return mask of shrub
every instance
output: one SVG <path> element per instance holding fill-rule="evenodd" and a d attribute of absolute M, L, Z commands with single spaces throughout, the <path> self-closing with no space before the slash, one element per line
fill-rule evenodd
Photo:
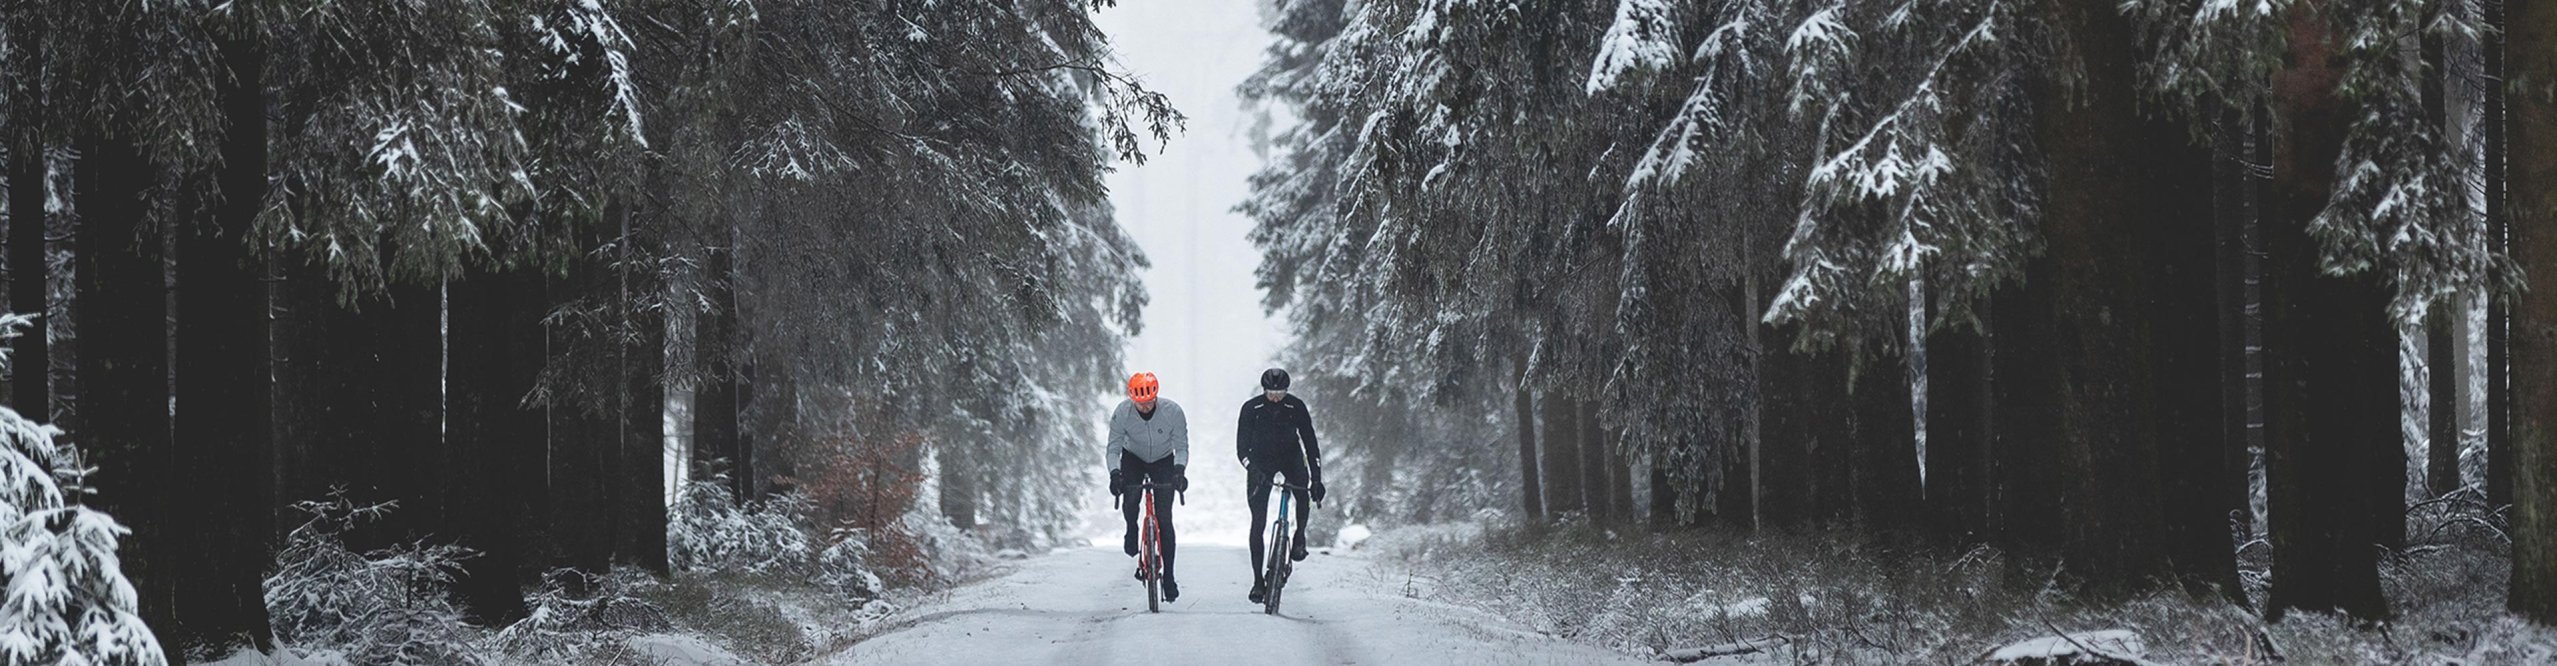
<path fill-rule="evenodd" d="M 497 633 L 496 646 L 512 657 L 534 663 L 591 664 L 648 663 L 647 659 L 632 648 L 628 639 L 639 635 L 669 631 L 675 627 L 662 609 L 643 598 L 644 590 L 658 584 L 645 574 L 617 570 L 609 575 L 592 575 L 572 569 L 558 569 L 545 574 L 543 588 L 528 597 L 529 615 Z"/>
<path fill-rule="evenodd" d="M 796 494 L 782 494 L 760 503 L 739 502 L 728 489 L 726 479 L 715 476 L 691 483 L 679 498 L 669 524 L 670 563 L 676 571 L 690 573 L 739 573 L 774 576 L 815 585 L 855 599 L 876 599 L 885 585 L 868 567 L 871 551 L 865 530 L 839 529 L 821 537 L 814 528 L 814 506 Z"/>
<path fill-rule="evenodd" d="M 361 555 L 346 548 L 342 537 L 348 530 L 379 519 L 395 509 L 395 503 L 357 504 L 339 489 L 326 498 L 294 505 L 310 517 L 292 531 L 278 557 L 278 570 L 265 580 L 265 600 L 277 638 L 288 645 L 339 651 L 352 663 L 483 664 L 477 653 L 478 634 L 464 625 L 462 614 L 447 594 L 461 561 L 475 555 L 461 546 L 408 543 Z"/>

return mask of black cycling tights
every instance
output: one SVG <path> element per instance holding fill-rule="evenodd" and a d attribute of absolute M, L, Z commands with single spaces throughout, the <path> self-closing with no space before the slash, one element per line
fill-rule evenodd
<path fill-rule="evenodd" d="M 1265 563 L 1266 533 L 1270 524 L 1268 513 L 1272 477 L 1284 470 L 1287 483 L 1294 485 L 1306 485 L 1305 474 L 1301 466 L 1295 466 L 1255 463 L 1247 475 L 1248 500 L 1251 516 L 1249 539 L 1252 572 L 1257 585 L 1262 583 L 1263 567 Z M 1304 543 L 1305 527 L 1310 511 L 1308 492 L 1303 490 L 1290 490 L 1294 511 L 1293 538 L 1296 543 Z"/>

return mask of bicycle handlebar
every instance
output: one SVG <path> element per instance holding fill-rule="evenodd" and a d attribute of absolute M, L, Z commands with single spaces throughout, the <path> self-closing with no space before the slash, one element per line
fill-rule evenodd
<path fill-rule="evenodd" d="M 1158 488 L 1167 488 L 1171 486 L 1155 484 L 1151 479 L 1146 479 L 1132 488 L 1137 491 L 1148 491 Z M 1176 491 L 1176 500 L 1179 505 L 1186 506 L 1186 490 Z M 1121 508 L 1121 503 L 1124 499 L 1124 495 L 1114 494 L 1113 499 L 1113 509 Z"/>
<path fill-rule="evenodd" d="M 1267 486 L 1303 492 L 1310 492 L 1312 486 L 1304 485 L 1290 484 L 1276 481 L 1272 481 L 1265 484 Z M 1312 504 L 1318 506 L 1323 502 L 1317 501 L 1313 501 L 1311 497 L 1307 497 L 1308 501 Z"/>

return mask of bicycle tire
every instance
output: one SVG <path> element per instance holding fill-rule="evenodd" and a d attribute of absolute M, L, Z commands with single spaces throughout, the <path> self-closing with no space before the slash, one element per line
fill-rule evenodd
<path fill-rule="evenodd" d="M 1286 554 L 1290 545 L 1289 536 L 1284 522 L 1282 521 L 1273 545 L 1268 554 L 1268 561 L 1265 571 L 1265 580 L 1268 587 L 1264 603 L 1266 615 L 1278 615 L 1286 577 Z"/>
<path fill-rule="evenodd" d="M 1161 598 L 1159 587 L 1160 571 L 1156 540 L 1156 529 L 1150 516 L 1143 536 L 1139 567 L 1140 573 L 1145 582 L 1147 606 L 1149 613 L 1159 613 Z"/>

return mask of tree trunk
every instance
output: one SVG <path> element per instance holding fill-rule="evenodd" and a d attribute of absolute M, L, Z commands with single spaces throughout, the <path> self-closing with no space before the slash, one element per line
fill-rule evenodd
<path fill-rule="evenodd" d="M 2427 496 L 2439 495 L 2458 488 L 2458 376 L 2456 372 L 2456 317 L 2461 313 L 2453 299 L 2444 298 L 2433 304 L 2427 323 L 2428 435 L 2421 469 Z"/>
<path fill-rule="evenodd" d="M 611 322 L 590 319 L 564 322 L 547 327 L 547 388 L 555 397 L 545 405 L 550 434 L 543 499 L 548 527 L 546 536 L 551 568 L 567 568 L 598 575 L 608 573 L 619 545 L 622 520 L 615 495 L 628 484 L 616 483 L 621 426 L 615 400 L 622 348 L 597 331 Z M 547 282 L 548 303 L 585 309 L 597 306 L 592 300 L 610 298 L 614 283 L 609 262 L 583 255 L 572 262 L 568 275 Z M 577 245 L 589 256 L 601 243 L 592 238 Z M 594 345 L 580 353 L 571 353 L 577 345 Z M 603 367 L 573 367 L 592 362 Z M 587 317 L 608 317 L 589 311 Z"/>
<path fill-rule="evenodd" d="M 2515 421 L 2511 432 L 2513 569 L 2509 584 L 2508 607 L 2518 614 L 2544 624 L 2557 624 L 2557 289 L 2548 288 L 2557 272 L 2557 192 L 2545 187 L 2528 187 L 2511 193 L 2511 244 L 2517 262 L 2538 279 L 2540 288 L 2525 291 L 2514 301 L 2511 356 Z M 2510 165 L 2518 182 L 2541 184 L 2557 182 L 2557 100 L 2550 97 L 2557 84 L 2557 0 L 2508 0 L 2510 43 L 2516 45 L 2506 94 L 2510 105 Z"/>
<path fill-rule="evenodd" d="M 2210 180 L 2209 149 L 2191 142 L 2179 126 L 2154 120 L 2144 125 L 2154 146 L 2150 154 L 2169 166 L 2150 172 L 2144 186 L 2154 188 L 2147 219 L 2131 222 L 2147 234 L 2151 286 L 2152 360 L 2157 372 L 2153 398 L 2157 403 L 2157 464 L 2163 488 L 2149 492 L 2159 496 L 2166 537 L 2164 545 L 2178 582 L 2195 596 L 2215 593 L 2234 603 L 2246 603 L 2236 568 L 2230 518 L 2244 507 L 2246 475 L 2235 454 L 2243 450 L 2243 439 L 2230 439 L 2224 428 L 2222 331 Z"/>
<path fill-rule="evenodd" d="M 457 543 L 482 554 L 464 562 L 454 584 L 471 620 L 484 626 L 502 626 L 527 614 L 521 583 L 528 563 L 526 518 L 535 515 L 525 489 L 539 488 L 545 476 L 546 425 L 542 411 L 524 402 L 535 387 L 543 361 L 542 280 L 538 274 L 521 268 L 475 273 L 449 286 L 450 338 L 449 382 L 451 415 L 447 449 L 450 469 L 473 471 L 447 476 L 445 530 Z"/>
<path fill-rule="evenodd" d="M 2487 451 L 2486 493 L 2491 505 L 2502 506 L 2512 503 L 2512 376 L 2510 363 L 2511 299 L 2503 294 L 2488 293 L 2485 405 L 2487 409 L 2486 447 Z M 2508 84 L 2483 96 L 2483 113 L 2479 121 L 2485 155 L 2483 196 L 2489 245 L 2500 252 L 2513 253 L 2516 248 L 2509 223 L 2508 157 L 2512 154 L 2507 143 L 2508 97 L 2513 89 Z M 2482 81 L 2506 82 L 2506 14 L 2512 10 L 2506 3 L 2480 3 L 2488 29 L 2481 32 Z"/>
<path fill-rule="evenodd" d="M 434 464 L 443 457 L 443 291 L 441 285 L 396 285 L 389 289 L 387 301 L 361 314 L 373 339 L 382 374 L 368 379 L 377 384 L 380 402 L 371 427 L 377 453 L 369 463 L 368 477 L 376 478 L 385 495 L 402 503 L 382 524 L 386 537 L 409 542 L 430 536 L 444 514 L 443 498 L 435 490 L 449 471 Z"/>
<path fill-rule="evenodd" d="M 2456 488 L 2458 436 L 2458 379 L 2454 355 L 2457 318 L 2463 314 L 2454 298 L 2445 296 L 2431 302 L 2426 325 L 2427 435 L 2424 448 L 2408 447 L 2408 501 L 2418 501 Z M 2419 37 L 2424 65 L 2421 100 L 2427 123 L 2448 138 L 2456 131 L 2448 118 L 2445 86 L 2450 75 L 2447 70 L 2446 40 L 2439 32 L 2427 30 Z"/>
<path fill-rule="evenodd" d="M 1632 488 L 1633 483 L 1630 457 L 1620 432 L 1612 428 L 1601 428 L 1599 436 L 1607 452 L 1610 514 L 1617 524 L 1632 524 L 1636 518 Z"/>
<path fill-rule="evenodd" d="M 87 480 L 96 490 L 97 504 L 134 529 L 132 548 L 124 554 L 125 573 L 136 583 L 141 612 L 173 654 L 189 647 L 271 646 L 271 638 L 257 584 L 263 561 L 244 569 L 227 556 L 201 557 L 206 516 L 192 515 L 200 498 L 175 494 L 173 486 L 189 473 L 171 438 L 166 282 L 159 225 L 151 223 L 146 191 L 155 177 L 154 168 L 128 142 L 93 139 L 83 142 L 77 174 L 76 206 L 80 213 L 75 309 L 83 350 L 78 359 L 85 427 L 72 437 L 94 456 L 101 471 Z M 247 590 L 246 598 L 209 592 Z"/>
<path fill-rule="evenodd" d="M 1917 528 L 1924 513 L 1915 452 L 1914 396 L 1908 365 L 1898 359 L 1866 359 L 1851 386 L 1854 434 L 1849 446 L 1855 513 L 1867 527 L 1887 532 L 1905 532 Z"/>
<path fill-rule="evenodd" d="M 50 422 L 50 364 L 47 323 L 49 265 L 47 261 L 45 198 L 46 162 L 40 136 L 34 130 L 26 130 L 11 151 L 8 199 L 8 257 L 11 311 L 35 317 L 12 343 L 10 404 L 20 414 L 35 422 Z"/>
<path fill-rule="evenodd" d="M 940 448 L 938 487 L 938 505 L 941 512 L 952 525 L 962 530 L 972 530 L 978 523 L 977 511 L 979 496 L 976 479 L 978 472 L 970 465 L 965 465 L 957 459 L 963 455 L 961 447 Z"/>
<path fill-rule="evenodd" d="M 2232 477 L 2229 505 L 2248 509 L 2242 515 L 2250 532 L 2260 534 L 2263 527 L 2253 483 L 2261 469 L 2263 451 L 2258 437 L 2255 407 L 2259 402 L 2257 345 L 2260 340 L 2255 237 L 2255 174 L 2250 165 L 2256 158 L 2253 125 L 2231 112 L 2222 118 L 2215 134 L 2213 174 L 2218 345 L 2219 436 L 2223 463 Z"/>
<path fill-rule="evenodd" d="M 1612 467 L 1609 443 L 1604 439 L 1595 402 L 1587 400 L 1572 400 L 1569 404 L 1576 407 L 1578 430 L 1573 434 L 1581 449 L 1581 481 L 1585 504 L 1592 524 L 1606 524 L 1613 522 L 1610 471 Z"/>
<path fill-rule="evenodd" d="M 2210 219 L 2208 209 L 2192 210 L 2190 192 L 2207 192 L 2207 157 L 2189 147 L 2181 130 L 2138 113 L 2130 25 L 2117 13 L 2102 7 L 2052 5 L 2082 53 L 2086 83 L 2073 89 L 2045 88 L 2041 105 L 2067 111 L 2043 114 L 2040 138 L 2052 166 L 2044 230 L 2054 279 L 2040 284 L 2051 291 L 2056 370 L 2048 389 L 2057 395 L 2060 408 L 2056 474 L 2061 488 L 2062 552 L 2082 588 L 2102 598 L 2119 598 L 2174 573 L 2162 432 L 2169 390 L 2197 388 L 2216 398 L 2216 385 L 2178 386 L 2169 383 L 2169 357 L 2184 350 L 2162 348 L 2179 322 L 2158 322 L 2157 315 L 2183 315 L 2161 302 L 2191 274 L 2209 275 L 2208 250 L 2188 257 L 2149 256 L 2145 250 L 2167 233 L 2153 227 Z M 2216 442 L 2216 423 L 2207 418 L 2196 425 L 2208 427 L 2203 442 Z M 2206 319 L 2197 332 L 2210 333 Z"/>
<path fill-rule="evenodd" d="M 346 303 L 321 266 L 299 264 L 288 267 L 281 288 L 284 311 L 275 321 L 278 346 L 275 398 L 279 420 L 274 431 L 284 473 L 277 490 L 283 502 L 321 499 L 340 487 L 356 502 L 398 502 L 393 512 L 346 532 L 347 544 L 359 552 L 425 537 L 441 522 L 440 467 L 434 463 L 442 458 L 442 289 L 398 284 L 382 294 L 362 295 Z M 287 527 L 304 516 L 289 513 L 281 517 Z"/>
<path fill-rule="evenodd" d="M 1990 411 L 1989 356 L 1985 336 L 1968 325 L 1959 323 L 1939 327 L 1928 335 L 1927 468 L 1924 491 L 1929 513 L 1927 525 L 1931 531 L 1969 544 L 1986 537 L 1987 483 L 1979 473 L 1990 460 Z"/>
<path fill-rule="evenodd" d="M 754 461 L 750 450 L 741 446 L 738 368 L 734 362 L 737 346 L 736 300 L 733 289 L 733 252 L 726 248 L 712 248 L 708 252 L 705 290 L 709 301 L 706 311 L 697 314 L 694 347 L 701 380 L 694 397 L 692 438 L 696 464 L 726 473 L 734 496 L 742 501 L 753 500 Z"/>
<path fill-rule="evenodd" d="M 250 42 L 226 41 L 220 50 L 230 75 L 217 83 L 226 124 L 218 182 L 221 198 L 212 220 L 180 225 L 178 317 L 182 332 L 176 340 L 174 437 L 178 468 L 164 492 L 185 502 L 174 506 L 188 526 L 187 557 L 202 562 L 206 572 L 177 580 L 182 615 L 240 618 L 238 627 L 264 648 L 267 631 L 260 574 L 274 564 L 272 521 L 278 506 L 270 476 L 275 451 L 272 430 L 266 282 L 249 237 L 266 195 L 266 110 L 262 76 L 263 50 Z"/>
<path fill-rule="evenodd" d="M 1856 507 L 1853 478 L 1858 449 L 1852 407 L 1855 403 L 1849 385 L 1848 359 L 1841 353 L 1810 354 L 1802 359 L 1805 375 L 1797 405 L 1806 412 L 1802 416 L 1801 451 L 1809 479 L 1803 488 L 1810 518 L 1815 524 L 1842 525 L 1854 520 Z M 1849 410 L 1838 410 L 1839 405 L 1851 406 Z"/>
<path fill-rule="evenodd" d="M 1676 489 L 1671 485 L 1667 466 L 1668 448 L 1665 444 L 1655 441 L 1649 447 L 1647 466 L 1648 493 L 1647 504 L 1649 513 L 1647 523 L 1652 531 L 1665 531 L 1678 526 L 1677 514 Z"/>
<path fill-rule="evenodd" d="M 664 282 L 654 269 L 657 241 L 635 218 L 635 206 L 626 205 L 620 208 L 615 309 L 626 333 L 618 337 L 618 439 L 612 458 L 620 462 L 609 478 L 621 486 L 615 494 L 621 518 L 616 543 L 617 561 L 662 575 L 670 573 L 667 552 L 667 441 L 664 435 L 664 388 L 666 322 L 657 308 L 642 307 L 643 294 L 664 292 Z"/>
<path fill-rule="evenodd" d="M 1539 458 L 1536 437 L 1535 405 L 1532 392 L 1522 379 L 1520 384 L 1515 390 L 1514 400 L 1517 432 L 1519 445 L 1521 487 L 1524 515 L 1532 520 L 1542 520 L 1546 517 L 1543 501 L 1543 492 L 1539 483 Z"/>
<path fill-rule="evenodd" d="M 2055 354 L 2056 316 L 2050 312 L 2052 289 L 2007 285 L 1991 294 L 1991 383 L 1993 463 L 1989 475 L 1993 509 L 1988 521 L 1993 543 L 2015 556 L 2010 574 L 2044 576 L 2049 569 L 2023 566 L 2055 554 L 2061 542 L 2063 523 L 2054 443 L 2060 439 L 2059 396 L 2052 388 L 2058 380 Z M 2024 285 L 2052 285 L 2053 260 L 2047 256 L 2028 261 Z"/>
<path fill-rule="evenodd" d="M 1827 378 L 1814 377 L 1813 357 L 1784 350 L 1781 346 L 1765 346 L 1756 352 L 1759 403 L 1755 407 L 1760 425 L 1758 472 L 1760 485 L 1755 502 L 1760 529 L 1801 526 L 1817 515 L 1816 437 L 1812 428 L 1813 419 L 1825 418 L 1834 420 L 1834 415 L 1813 406 L 1809 401 L 1812 382 Z"/>
<path fill-rule="evenodd" d="M 1546 510 L 1557 519 L 1569 513 L 1585 511 L 1583 480 L 1580 472 L 1582 447 L 1579 441 L 1578 412 L 1572 399 L 1558 391 L 1548 391 L 1543 406 L 1542 422 L 1545 429 L 1542 438 L 1545 445 L 1543 478 L 1546 482 Z"/>
<path fill-rule="evenodd" d="M 2289 609 L 2345 611 L 2362 618 L 2384 618 L 2390 613 L 2378 583 L 2376 547 L 2385 542 L 2387 514 L 2403 517 L 2397 498 L 2402 484 L 2398 423 L 2397 332 L 2385 314 L 2389 293 L 2375 276 L 2328 277 L 2322 272 L 2318 242 L 2307 234 L 2306 224 L 2326 206 L 2349 114 L 2337 97 L 2338 70 L 2333 30 L 2312 6 L 2291 10 L 2288 67 L 2275 76 L 2274 90 L 2281 131 L 2275 136 L 2274 183 L 2268 192 L 2270 223 L 2265 225 L 2267 338 L 2271 342 L 2266 381 L 2273 583 L 2267 613 L 2277 620 Z"/>
<path fill-rule="evenodd" d="M 1741 297 L 1741 318 L 1738 323 L 1744 332 L 1742 356 L 1745 360 L 1748 401 L 1742 412 L 1742 436 L 1746 443 L 1748 525 L 1753 533 L 1763 531 L 1765 523 L 1765 457 L 1768 418 L 1765 411 L 1768 400 L 1765 362 L 1766 356 L 1762 320 L 1759 269 L 1750 259 L 1756 255 L 1747 227 L 1742 225 L 1743 275 Z"/>
<path fill-rule="evenodd" d="M 752 362 L 741 386 L 747 394 L 747 427 L 741 446 L 752 449 L 759 476 L 753 481 L 757 497 L 775 491 L 777 479 L 794 475 L 793 461 L 782 453 L 782 447 L 797 437 L 799 413 L 799 396 L 794 367 L 787 359 L 777 358 L 773 350 L 759 349 L 752 352 Z"/>

